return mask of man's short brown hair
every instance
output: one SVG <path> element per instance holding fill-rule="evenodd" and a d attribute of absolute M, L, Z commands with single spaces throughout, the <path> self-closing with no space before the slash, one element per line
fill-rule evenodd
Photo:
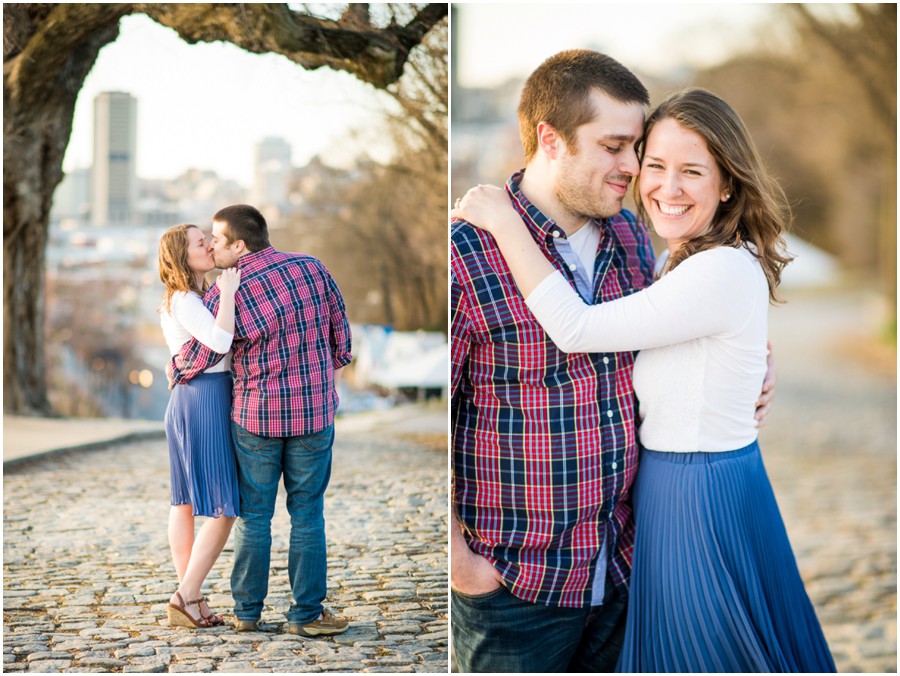
<path fill-rule="evenodd" d="M 577 49 L 560 52 L 544 61 L 528 78 L 523 89 L 518 109 L 520 130 L 526 161 L 530 161 L 536 153 L 538 145 L 536 129 L 539 122 L 544 121 L 555 129 L 569 148 L 574 148 L 575 134 L 578 127 L 592 120 L 596 114 L 590 99 L 593 90 L 598 90 L 623 103 L 649 104 L 649 93 L 635 75 L 613 58 L 592 50 Z"/>
<path fill-rule="evenodd" d="M 218 211 L 213 218 L 214 221 L 220 221 L 225 223 L 227 227 L 222 231 L 228 240 L 227 245 L 238 240 L 243 240 L 249 252 L 256 252 L 270 246 L 266 220 L 256 208 L 249 205 L 240 204 L 226 207 Z"/>

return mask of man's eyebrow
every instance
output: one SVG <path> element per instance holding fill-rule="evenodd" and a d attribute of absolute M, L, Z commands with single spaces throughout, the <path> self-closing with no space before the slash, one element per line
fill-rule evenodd
<path fill-rule="evenodd" d="M 636 136 L 628 134 L 608 134 L 601 137 L 601 140 L 613 140 L 629 142 L 634 142 L 637 138 Z"/>

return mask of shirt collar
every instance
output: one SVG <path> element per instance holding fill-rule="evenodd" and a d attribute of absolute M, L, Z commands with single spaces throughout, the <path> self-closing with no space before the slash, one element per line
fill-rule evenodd
<path fill-rule="evenodd" d="M 533 234 L 539 241 L 546 241 L 547 237 L 554 237 L 553 232 L 558 231 L 557 237 L 566 238 L 565 232 L 557 226 L 556 222 L 531 203 L 521 190 L 520 185 L 521 180 L 524 175 L 525 169 L 521 169 L 510 177 L 506 184 L 506 188 L 511 198 L 513 205 Z M 609 219 L 592 219 L 593 222 L 603 230 Z"/>
<path fill-rule="evenodd" d="M 249 253 L 237 259 L 236 267 L 242 271 L 247 273 L 254 272 L 266 266 L 275 250 L 271 245 L 258 251 Z"/>

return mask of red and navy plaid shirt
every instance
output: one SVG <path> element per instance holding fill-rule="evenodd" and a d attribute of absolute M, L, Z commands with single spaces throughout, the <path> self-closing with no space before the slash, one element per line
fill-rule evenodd
<path fill-rule="evenodd" d="M 564 607 L 590 606 L 594 573 L 604 541 L 608 551 L 607 577 L 616 587 L 627 588 L 632 556 L 634 528 L 628 496 L 638 463 L 632 371 L 634 353 L 565 354 L 558 350 L 529 311 L 492 236 L 459 220 L 451 229 L 451 304 L 453 500 L 471 548 L 494 564 L 511 593 L 533 603 Z M 602 234 L 595 261 L 593 303 L 623 297 L 652 283 L 654 258 L 646 228 L 627 210 L 598 224 Z M 506 183 L 512 202 L 548 259 L 575 285 L 574 278 L 553 244 L 555 225 L 520 193 L 518 173 Z"/>
<path fill-rule="evenodd" d="M 308 255 L 282 253 L 268 248 L 239 257 L 237 266 L 241 271 L 241 281 L 236 297 L 235 336 L 233 346 L 234 401 L 232 419 L 247 430 L 260 436 L 281 437 L 306 435 L 321 431 L 333 422 L 338 401 L 333 372 L 351 362 L 351 335 L 342 297 L 334 280 L 321 262 Z M 175 383 L 187 381 L 223 358 L 194 339 L 181 349 L 182 368 L 173 370 Z M 219 287 L 215 285 L 205 294 L 204 303 L 215 315 L 219 304 Z"/>

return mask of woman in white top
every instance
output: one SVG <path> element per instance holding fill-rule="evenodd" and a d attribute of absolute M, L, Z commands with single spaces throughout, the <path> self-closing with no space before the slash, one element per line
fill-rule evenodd
<path fill-rule="evenodd" d="M 782 268 L 791 260 L 783 252 L 784 194 L 768 176 L 743 122 L 729 105 L 707 90 L 691 89 L 670 96 L 649 115 L 635 195 L 639 212 L 668 243 L 658 263 L 659 280 L 647 289 L 615 301 L 588 306 L 539 249 L 502 189 L 482 185 L 470 191 L 451 214 L 492 232 L 530 309 L 559 348 L 566 352 L 640 351 L 634 365 L 634 388 L 639 401 L 641 454 L 634 490 L 636 534 L 626 634 L 617 670 L 631 672 L 834 672 L 834 663 L 803 585 L 759 452 L 753 411 L 766 371 L 768 301 L 775 301 Z"/>
<path fill-rule="evenodd" d="M 223 624 L 222 618 L 212 613 L 200 592 L 201 586 L 225 545 L 235 519 L 239 514 L 239 500 L 235 457 L 230 430 L 232 387 L 229 354 L 234 334 L 235 296 L 241 273 L 236 268 L 223 271 L 216 282 L 220 290 L 220 302 L 217 316 L 213 316 L 203 303 L 203 295 L 207 288 L 205 274 L 215 269 L 212 251 L 199 227 L 190 224 L 171 227 L 161 238 L 159 248 L 159 272 L 165 291 L 160 311 L 162 329 L 171 355 L 177 354 L 184 343 L 194 337 L 214 351 L 227 355 L 220 362 L 190 381 L 173 388 L 165 419 L 170 458 L 171 504 L 168 532 L 171 551 L 180 585 L 170 600 L 167 610 L 169 624 L 194 628 L 204 628 Z M 205 521 L 195 538 L 194 521 L 195 516 L 213 517 Z"/>

